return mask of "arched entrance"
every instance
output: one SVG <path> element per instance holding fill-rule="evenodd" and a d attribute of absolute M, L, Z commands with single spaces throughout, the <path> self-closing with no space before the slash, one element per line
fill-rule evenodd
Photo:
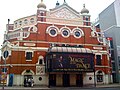
<path fill-rule="evenodd" d="M 96 75 L 97 83 L 103 83 L 104 81 L 104 72 L 103 72 L 99 70 L 99 71 L 96 72 Z"/>
<path fill-rule="evenodd" d="M 34 79 L 33 78 L 34 72 L 31 70 L 24 70 L 22 73 L 23 77 L 24 75 L 24 81 L 23 79 L 24 83 L 23 81 L 25 87 L 31 87 L 33 83 Z"/>

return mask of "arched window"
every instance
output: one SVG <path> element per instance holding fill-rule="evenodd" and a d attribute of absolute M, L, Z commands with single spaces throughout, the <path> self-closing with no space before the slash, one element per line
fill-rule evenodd
<path fill-rule="evenodd" d="M 27 23 L 28 25 L 28 20 L 26 18 L 24 21 L 25 26 Z"/>
<path fill-rule="evenodd" d="M 43 56 L 39 56 L 38 61 L 38 63 L 36 64 L 43 65 L 44 65 L 44 57 Z"/>
<path fill-rule="evenodd" d="M 32 23 L 34 23 L 34 18 L 31 18 L 30 21 Z"/>
<path fill-rule="evenodd" d="M 23 25 L 22 24 L 22 21 L 19 21 L 19 26 Z"/>
<path fill-rule="evenodd" d="M 17 24 L 19 23 L 15 22 L 15 28 L 17 28 Z"/>
<path fill-rule="evenodd" d="M 43 59 L 39 59 L 39 64 L 43 64 Z"/>

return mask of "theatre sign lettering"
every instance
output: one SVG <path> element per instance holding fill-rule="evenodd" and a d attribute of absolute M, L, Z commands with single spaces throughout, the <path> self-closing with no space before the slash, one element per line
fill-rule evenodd
<path fill-rule="evenodd" d="M 76 58 L 69 56 L 70 65 L 75 65 L 77 69 L 78 68 L 84 68 L 85 69 L 90 68 L 90 64 L 85 64 L 84 62 L 84 58 Z"/>
<path fill-rule="evenodd" d="M 58 71 L 56 72 L 63 71 L 93 71 L 94 67 L 93 54 L 51 54 L 47 61 L 48 61 L 48 70 L 52 72 Z"/>

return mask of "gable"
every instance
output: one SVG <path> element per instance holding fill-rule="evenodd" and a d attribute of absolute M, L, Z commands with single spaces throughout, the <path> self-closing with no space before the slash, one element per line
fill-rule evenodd
<path fill-rule="evenodd" d="M 69 6 L 65 4 L 62 5 L 56 8 L 50 10 L 50 15 L 49 13 L 50 17 L 58 18 L 67 19 L 73 19 L 80 18 L 79 13 L 73 9 Z"/>

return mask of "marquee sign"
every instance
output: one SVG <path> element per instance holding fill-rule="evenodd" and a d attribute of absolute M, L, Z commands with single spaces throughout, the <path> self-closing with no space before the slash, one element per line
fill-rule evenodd
<path fill-rule="evenodd" d="M 93 71 L 94 65 L 93 58 L 93 54 L 53 54 L 52 53 L 51 58 L 48 58 L 48 62 L 49 66 L 48 64 L 49 71 L 55 72 L 58 71 L 56 72 L 65 71 L 71 71 L 69 72 L 74 71 Z"/>

